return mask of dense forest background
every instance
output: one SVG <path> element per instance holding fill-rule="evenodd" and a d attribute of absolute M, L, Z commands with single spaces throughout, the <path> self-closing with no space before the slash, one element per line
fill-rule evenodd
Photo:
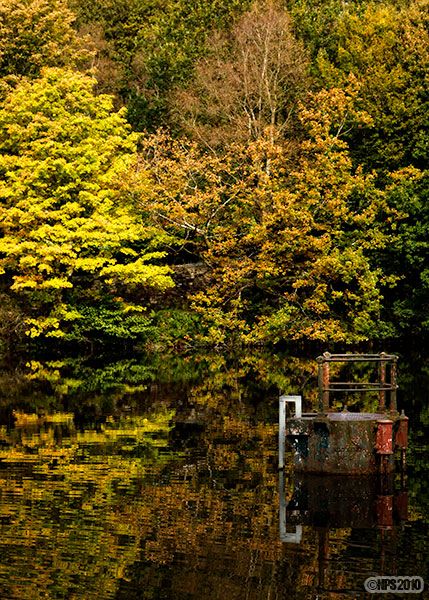
<path fill-rule="evenodd" d="M 403 1 L 288 0 L 284 2 L 254 2 L 235 0 L 1 0 L 0 9 L 0 335 L 3 354 L 26 348 L 107 347 L 152 349 L 274 344 L 292 340 L 351 343 L 397 338 L 423 339 L 429 331 L 428 75 L 429 71 L 428 0 Z"/>

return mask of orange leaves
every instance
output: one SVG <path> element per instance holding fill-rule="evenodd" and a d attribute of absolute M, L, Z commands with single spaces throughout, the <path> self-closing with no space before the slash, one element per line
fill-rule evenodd
<path fill-rule="evenodd" d="M 357 124 L 371 126 L 372 120 L 369 114 L 358 108 L 358 101 L 361 85 L 355 76 L 351 74 L 348 77 L 348 84 L 343 88 L 337 88 L 323 89 L 316 93 L 310 94 L 305 103 L 300 104 L 300 118 L 301 122 L 310 134 L 310 140 L 304 145 L 310 147 L 314 144 L 321 149 L 326 142 L 333 144 L 339 149 L 345 149 L 348 145 L 342 140 L 350 127 Z M 349 159 L 345 155 L 343 159 Z"/>
<path fill-rule="evenodd" d="M 303 143 L 293 171 L 284 170 L 289 157 L 286 149 L 280 145 L 265 144 L 261 139 L 245 146 L 233 145 L 220 157 L 207 154 L 192 143 L 187 146 L 169 140 L 162 134 L 145 141 L 147 152 L 141 169 L 154 185 L 147 184 L 141 202 L 155 222 L 167 229 L 177 247 L 192 253 L 209 268 L 199 290 L 189 298 L 192 307 L 201 317 L 207 342 L 222 343 L 236 341 L 250 343 L 302 338 L 359 340 L 365 338 L 379 309 L 378 272 L 372 269 L 364 253 L 377 212 L 368 201 L 364 217 L 360 212 L 360 198 L 370 196 L 374 178 L 353 170 L 344 144 L 333 144 L 331 135 L 324 125 L 326 133 L 323 143 L 310 140 Z M 342 92 L 332 91 L 333 97 L 346 105 L 348 100 Z M 317 97 L 307 107 L 317 119 Z M 157 159 L 151 165 L 149 148 L 152 144 Z"/>

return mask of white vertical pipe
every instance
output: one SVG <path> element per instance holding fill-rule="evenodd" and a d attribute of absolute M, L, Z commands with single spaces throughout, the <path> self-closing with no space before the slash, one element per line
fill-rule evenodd
<path fill-rule="evenodd" d="M 302 396 L 293 396 L 281 395 L 279 398 L 279 469 L 284 468 L 285 447 L 286 425 L 286 402 L 294 403 L 295 407 L 295 411 L 294 418 L 302 418 Z"/>
<path fill-rule="evenodd" d="M 284 471 L 280 471 L 279 474 L 279 526 L 280 540 L 283 541 L 286 534 L 286 511 L 285 488 L 285 482 Z"/>
<path fill-rule="evenodd" d="M 294 418 L 301 418 L 302 416 L 302 397 L 297 395 L 290 396 L 288 395 L 282 395 L 284 396 L 280 396 L 280 400 L 284 399 L 285 403 L 286 402 L 294 403 L 295 406 L 294 411 Z"/>
<path fill-rule="evenodd" d="M 283 469 L 284 467 L 285 450 L 286 422 L 286 396 L 280 396 L 279 399 L 279 466 L 278 464 L 279 469 Z"/>
<path fill-rule="evenodd" d="M 295 406 L 294 418 L 302 418 L 302 396 L 289 396 L 283 395 L 279 397 L 279 469 L 284 469 L 286 426 L 286 402 L 293 402 Z M 302 525 L 295 526 L 295 533 L 287 533 L 286 528 L 286 505 L 284 479 L 284 470 L 279 471 L 279 510 L 280 540 L 283 542 L 299 544 L 302 538 Z"/>

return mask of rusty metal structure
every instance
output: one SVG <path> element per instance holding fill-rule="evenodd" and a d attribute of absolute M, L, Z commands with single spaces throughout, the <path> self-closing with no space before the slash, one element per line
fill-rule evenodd
<path fill-rule="evenodd" d="M 379 403 L 378 410 L 383 413 L 386 409 L 386 392 L 389 392 L 390 397 L 389 408 L 393 412 L 397 410 L 396 394 L 397 392 L 397 356 L 393 355 L 389 355 L 383 352 L 379 354 L 331 354 L 327 352 L 316 359 L 318 363 L 319 403 L 319 412 L 330 411 L 329 404 L 330 394 L 337 392 L 378 392 L 379 398 Z M 379 363 L 379 382 L 360 382 L 336 381 L 332 382 L 330 378 L 330 363 L 356 363 L 363 362 L 368 363 L 375 362 Z M 386 381 L 386 366 L 390 367 L 390 382 Z"/>
<path fill-rule="evenodd" d="M 397 412 L 397 357 L 383 352 L 379 354 L 331 354 L 327 352 L 317 358 L 318 368 L 319 400 L 318 412 L 308 413 L 302 412 L 302 400 L 300 396 L 280 396 L 279 425 L 279 467 L 284 468 L 284 455 L 287 445 L 292 449 L 295 470 L 301 472 L 360 475 L 392 473 L 395 469 L 395 452 L 399 450 L 401 458 L 401 466 L 405 467 L 405 456 L 408 438 L 408 417 Z M 377 363 L 378 371 L 378 381 L 332 381 L 330 367 L 331 363 Z M 340 413 L 332 407 L 331 400 L 337 398 L 338 393 L 378 393 L 378 412 L 349 412 L 345 406 Z M 291 417 L 286 418 L 286 408 L 287 404 L 294 404 L 295 412 Z"/>
<path fill-rule="evenodd" d="M 380 572 L 384 573 L 390 546 L 395 543 L 396 532 L 408 518 L 408 498 L 405 482 L 405 455 L 408 443 L 408 418 L 397 411 L 397 356 L 385 354 L 330 354 L 326 352 L 318 358 L 318 412 L 307 413 L 302 410 L 302 396 L 280 396 L 279 417 L 279 509 L 280 541 L 291 544 L 301 544 L 305 526 L 312 526 L 317 533 L 318 547 L 317 594 L 331 591 L 329 578 L 330 530 L 341 528 L 370 529 L 379 530 L 380 542 Z M 378 381 L 334 381 L 331 363 L 358 363 L 373 363 L 377 367 Z M 377 393 L 376 412 L 349 412 L 346 405 L 338 412 L 338 395 L 351 393 Z M 294 468 L 292 492 L 287 502 L 284 467 L 286 447 L 292 450 Z M 343 590 L 357 599 L 361 594 L 361 590 Z M 401 477 L 396 477 L 395 470 L 398 465 Z M 400 461 L 395 461 L 395 454 L 400 454 Z"/>

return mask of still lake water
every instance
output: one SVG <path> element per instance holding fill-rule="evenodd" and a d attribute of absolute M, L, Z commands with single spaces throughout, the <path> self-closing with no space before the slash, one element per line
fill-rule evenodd
<path fill-rule="evenodd" d="M 0 600 L 76 599 L 225 600 L 326 599 L 424 597 L 420 595 L 365 594 L 363 584 L 370 575 L 419 575 L 428 582 L 428 460 L 427 456 L 429 361 L 421 361 L 411 369 L 405 357 L 401 357 L 399 406 L 410 416 L 411 438 L 407 476 L 402 482 L 397 478 L 382 490 L 370 480 L 344 480 L 300 481 L 288 465 L 281 482 L 277 468 L 278 393 L 303 393 L 307 409 L 316 403 L 316 361 L 260 354 L 231 359 L 219 355 L 194 358 L 154 357 L 94 364 L 74 359 L 46 362 L 33 361 L 18 369 L 4 370 L 0 378 Z M 278 509 L 290 500 L 287 529 Z M 386 504 L 394 507 L 392 524 L 386 516 Z M 371 408 L 371 398 L 365 398 L 365 408 Z M 349 405 L 359 400 L 349 396 Z"/>

